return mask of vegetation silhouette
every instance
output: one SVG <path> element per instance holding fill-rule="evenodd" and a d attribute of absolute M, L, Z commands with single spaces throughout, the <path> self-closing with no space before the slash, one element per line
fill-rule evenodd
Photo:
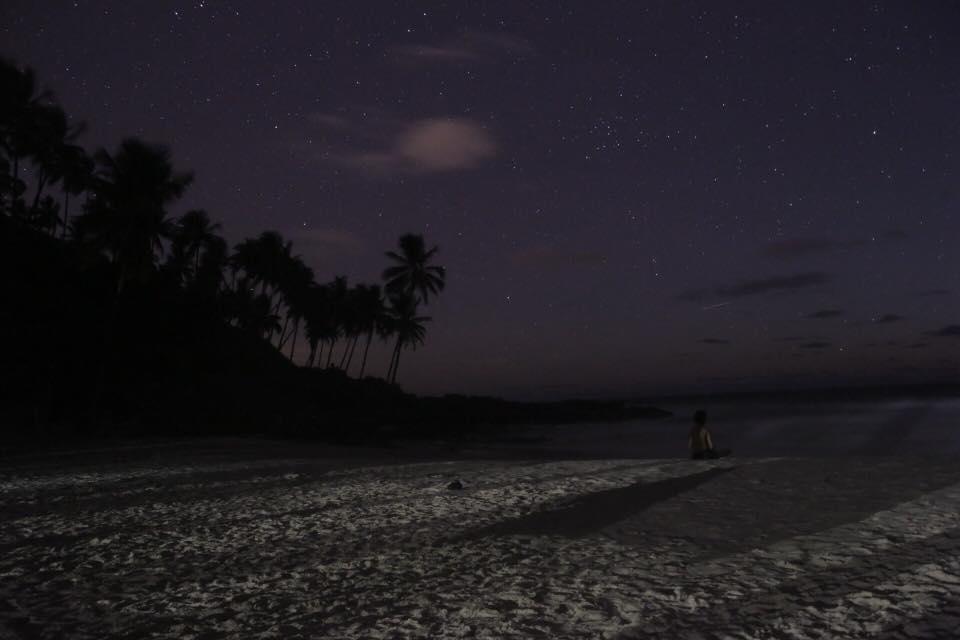
<path fill-rule="evenodd" d="M 439 250 L 414 233 L 400 236 L 397 251 L 387 251 L 382 283 L 352 284 L 342 275 L 321 283 L 290 242 L 274 229 L 240 241 L 231 250 L 208 211 L 191 209 L 177 218 L 170 212 L 191 185 L 193 174 L 177 169 L 168 147 L 126 137 L 113 152 L 101 148 L 91 154 L 77 143 L 86 126 L 69 118 L 49 91 L 40 89 L 33 71 L 0 59 L 0 292 L 6 301 L 0 312 L 0 345 L 7 359 L 0 375 L 0 422 L 35 427 L 23 436 L 87 426 L 86 433 L 110 430 L 131 434 L 140 429 L 171 433 L 262 431 L 299 434 L 309 430 L 356 432 L 355 425 L 437 424 L 444 421 L 478 422 L 537 419 L 538 414 L 556 418 L 559 412 L 485 398 L 420 399 L 405 394 L 396 386 L 402 352 L 424 344 L 430 319 L 418 310 L 434 301 L 446 286 L 446 270 L 435 262 Z M 392 346 L 383 379 L 368 377 L 368 357 L 375 338 Z M 597 418 L 593 405 L 582 404 L 572 414 Z M 617 409 L 598 405 L 600 413 L 617 413 Z"/>

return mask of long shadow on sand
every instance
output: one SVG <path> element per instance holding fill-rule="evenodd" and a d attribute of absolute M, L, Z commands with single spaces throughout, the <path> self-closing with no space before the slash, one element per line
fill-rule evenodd
<path fill-rule="evenodd" d="M 653 505 L 691 490 L 735 468 L 712 468 L 702 472 L 651 483 L 638 482 L 626 487 L 600 491 L 579 497 L 554 509 L 538 512 L 485 527 L 456 538 L 457 541 L 477 539 L 489 536 L 532 535 L 557 535 L 572 538 L 587 536 L 643 511 Z"/>

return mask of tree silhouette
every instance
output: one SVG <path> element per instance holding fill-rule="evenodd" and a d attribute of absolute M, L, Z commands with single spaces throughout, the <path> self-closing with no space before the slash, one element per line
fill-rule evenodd
<path fill-rule="evenodd" d="M 333 282 L 327 284 L 329 310 L 330 310 L 328 330 L 328 336 L 330 336 L 326 366 L 330 368 L 334 348 L 343 330 L 345 324 L 346 308 L 348 289 L 347 278 L 343 276 L 336 276 Z"/>
<path fill-rule="evenodd" d="M 430 264 L 438 250 L 438 246 L 426 251 L 423 235 L 405 234 L 399 240 L 400 252 L 389 251 L 384 254 L 396 264 L 385 269 L 382 274 L 388 295 L 393 296 L 401 295 L 416 296 L 425 304 L 429 304 L 429 296 L 438 294 L 445 287 L 445 271 L 443 267 Z"/>
<path fill-rule="evenodd" d="M 66 114 L 58 105 L 42 105 L 34 109 L 32 131 L 26 148 L 37 170 L 37 179 L 36 190 L 31 208 L 31 214 L 36 211 L 44 188 L 49 184 L 55 184 L 61 180 L 65 172 L 66 150 L 85 129 L 84 123 L 70 125 Z"/>
<path fill-rule="evenodd" d="M 291 343 L 289 359 L 293 361 L 300 324 L 306 312 L 307 300 L 310 288 L 314 285 L 314 275 L 312 270 L 305 264 L 300 256 L 288 256 L 281 266 L 279 277 L 279 289 L 286 308 L 286 319 L 279 338 L 278 349 L 282 349 L 289 339 Z M 286 324 L 290 324 L 290 332 L 286 331 Z"/>
<path fill-rule="evenodd" d="M 219 224 L 211 222 L 206 211 L 202 210 L 190 210 L 178 219 L 175 233 L 174 242 L 182 245 L 185 253 L 189 259 L 192 279 L 195 279 L 200 267 L 201 254 L 205 251 L 211 242 L 218 238 Z"/>
<path fill-rule="evenodd" d="M 430 317 L 417 315 L 418 302 L 416 296 L 400 294 L 391 298 L 390 317 L 389 325 L 392 332 L 397 338 L 387 375 L 388 382 L 395 383 L 402 350 L 406 347 L 414 349 L 419 345 L 423 344 L 426 333 L 425 323 L 431 321 Z"/>
<path fill-rule="evenodd" d="M 167 147 L 151 145 L 137 139 L 130 138 L 122 141 L 118 150 L 112 155 L 101 148 L 94 156 L 100 168 L 96 176 L 94 196 L 77 222 L 75 230 L 80 240 L 109 256 L 118 268 L 117 285 L 118 293 L 129 281 L 143 278 L 154 270 L 157 255 L 162 251 L 162 240 L 170 238 L 175 228 L 168 218 L 167 207 L 180 198 L 192 179 L 190 174 L 174 172 Z"/>
<path fill-rule="evenodd" d="M 192 175 L 174 170 L 168 148 L 132 138 L 124 139 L 112 153 L 100 148 L 92 157 L 75 142 L 85 126 L 70 119 L 49 92 L 40 90 L 33 72 L 0 58 L 0 213 L 17 219 L 6 221 L 16 229 L 27 223 L 54 236 L 49 246 L 78 245 L 77 260 L 97 278 L 113 279 L 112 311 L 96 320 L 105 331 L 101 354 L 121 344 L 110 337 L 118 320 L 132 318 L 150 306 L 140 294 L 164 296 L 163 300 L 202 310 L 217 321 L 268 341 L 293 361 L 302 328 L 310 347 L 305 366 L 321 366 L 326 347 L 326 364 L 347 371 L 359 360 L 359 378 L 365 375 L 372 338 L 395 339 L 386 379 L 395 383 L 402 351 L 423 344 L 429 317 L 418 315 L 418 308 L 430 302 L 445 289 L 446 270 L 435 263 L 438 247 L 428 248 L 422 235 L 406 234 L 400 237 L 397 250 L 385 252 L 391 263 L 382 273 L 383 286 L 360 284 L 350 287 L 343 275 L 324 285 L 317 284 L 312 270 L 278 231 L 267 231 L 238 243 L 230 253 L 217 225 L 204 210 L 194 209 L 173 220 L 170 211 L 192 181 Z M 20 177 L 20 164 L 26 160 L 35 168 L 30 183 L 35 192 L 26 197 L 26 183 Z M 93 396 L 94 410 L 104 384 L 104 356 Z M 86 193 L 81 213 L 70 215 L 74 198 Z M 152 279 L 163 257 L 159 279 Z M 123 295 L 128 286 L 137 290 L 132 295 Z M 362 357 L 356 353 L 363 337 Z"/>
<path fill-rule="evenodd" d="M 37 111 L 53 98 L 49 91 L 39 91 L 33 70 L 29 68 L 19 68 L 8 60 L 0 59 L 0 144 L 11 162 L 9 170 L 14 181 L 19 180 L 19 160 L 28 154 L 36 135 Z"/>
<path fill-rule="evenodd" d="M 324 343 L 335 341 L 338 332 L 332 300 L 331 286 L 314 284 L 307 292 L 305 301 L 304 316 L 308 341 L 310 345 L 310 351 L 307 362 L 307 366 L 319 365 L 322 361 Z"/>
<path fill-rule="evenodd" d="M 70 195 L 81 195 L 91 186 L 95 165 L 93 160 L 82 147 L 71 144 L 65 144 L 61 149 L 59 161 L 60 165 L 61 186 L 64 198 L 61 239 L 65 239 L 70 220 L 69 215 Z"/>
<path fill-rule="evenodd" d="M 357 299 L 358 319 L 358 331 L 367 335 L 358 378 L 362 378 L 365 370 L 368 354 L 374 334 L 383 327 L 388 320 L 387 315 L 387 308 L 380 287 L 375 285 L 359 285 Z"/>
<path fill-rule="evenodd" d="M 223 286 L 223 273 L 227 263 L 227 244 L 224 239 L 212 234 L 205 242 L 205 248 L 201 257 L 192 283 L 194 290 L 207 299 L 214 299 L 221 293 Z"/>

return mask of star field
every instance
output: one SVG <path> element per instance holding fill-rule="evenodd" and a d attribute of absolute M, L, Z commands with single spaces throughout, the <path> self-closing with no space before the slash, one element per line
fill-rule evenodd
<path fill-rule="evenodd" d="M 33 67 L 70 114 L 89 123 L 84 145 L 110 147 L 129 134 L 170 145 L 176 165 L 198 176 L 180 206 L 206 208 L 233 242 L 272 228 L 289 238 L 322 280 L 342 273 L 354 281 L 378 280 L 385 251 L 407 230 L 424 234 L 449 270 L 447 290 L 429 310 L 433 318 L 425 346 L 409 356 L 404 384 L 414 391 L 553 396 L 954 380 L 957 375 L 960 261 L 954 249 L 960 204 L 960 6 L 952 2 L 768 2 L 442 3 L 72 2 L 50 6 L 15 0 L 0 7 L 1 54 Z"/>

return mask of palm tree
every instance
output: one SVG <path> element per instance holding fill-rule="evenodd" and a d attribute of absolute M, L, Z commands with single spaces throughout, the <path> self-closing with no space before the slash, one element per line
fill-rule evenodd
<path fill-rule="evenodd" d="M 416 296 L 425 304 L 429 304 L 429 296 L 438 294 L 445 287 L 445 271 L 443 267 L 430 264 L 438 250 L 438 246 L 426 251 L 423 235 L 405 234 L 399 240 L 400 252 L 388 251 L 385 255 L 396 263 L 384 270 L 382 276 L 385 281 L 388 295 L 393 296 L 399 295 Z"/>
<path fill-rule="evenodd" d="M 218 238 L 217 233 L 220 229 L 220 223 L 212 223 L 206 211 L 197 209 L 188 211 L 178 219 L 175 240 L 181 244 L 186 255 L 191 263 L 193 278 L 195 279 L 200 267 L 201 254 L 213 239 Z"/>
<path fill-rule="evenodd" d="M 329 311 L 329 325 L 326 331 L 330 342 L 326 366 L 330 368 L 334 347 L 345 325 L 345 309 L 348 292 L 347 277 L 338 275 L 332 282 L 327 285 Z"/>
<path fill-rule="evenodd" d="M 365 370 L 369 349 L 375 332 L 382 328 L 387 320 L 387 310 L 380 287 L 376 285 L 360 285 L 358 299 L 358 328 L 360 332 L 365 332 L 367 336 L 361 363 L 358 379 L 362 379 Z"/>
<path fill-rule="evenodd" d="M 40 230 L 46 230 L 52 235 L 55 231 L 61 220 L 59 215 L 60 205 L 51 196 L 47 195 L 42 198 L 30 211 L 28 220 L 31 225 Z"/>
<path fill-rule="evenodd" d="M 260 287 L 260 292 L 267 295 L 278 312 L 280 301 L 274 302 L 280 290 L 280 286 L 286 271 L 288 271 L 291 259 L 292 243 L 285 241 L 277 231 L 266 231 L 254 239 L 247 239 L 238 244 L 230 261 L 234 274 L 242 270 L 249 281 Z"/>
<path fill-rule="evenodd" d="M 318 285 L 314 284 L 309 289 L 306 296 L 304 312 L 307 336 L 310 346 L 310 352 L 307 362 L 308 366 L 321 365 L 323 353 L 323 345 L 328 342 L 332 343 L 336 339 L 338 332 L 332 299 L 331 285 Z"/>
<path fill-rule="evenodd" d="M 225 290 L 223 300 L 231 324 L 235 322 L 237 327 L 254 335 L 262 337 L 265 333 L 279 329 L 279 317 L 272 312 L 272 302 L 266 294 L 256 292 L 254 283 L 244 277 L 239 282 L 236 288 Z"/>
<path fill-rule="evenodd" d="M 100 169 L 96 177 L 95 195 L 88 204 L 85 212 L 77 221 L 75 231 L 80 239 L 108 255 L 118 268 L 117 292 L 120 292 L 128 281 L 145 275 L 154 269 L 156 257 L 162 250 L 162 240 L 172 236 L 175 227 L 168 218 L 167 207 L 181 197 L 192 178 L 191 174 L 174 172 L 168 149 L 131 138 L 124 140 L 113 156 L 101 148 L 95 156 Z"/>
<path fill-rule="evenodd" d="M 66 143 L 61 149 L 60 162 L 61 185 L 64 197 L 62 233 L 60 237 L 65 239 L 69 223 L 69 207 L 71 195 L 79 195 L 88 189 L 90 185 L 95 166 L 93 161 L 82 147 Z"/>
<path fill-rule="evenodd" d="M 23 181 L 15 180 L 10 173 L 10 162 L 4 157 L 0 155 L 0 214 L 12 214 L 14 209 L 14 204 L 22 193 L 25 186 Z"/>
<path fill-rule="evenodd" d="M 35 126 L 37 111 L 53 98 L 49 91 L 38 91 L 35 75 L 31 68 L 19 68 L 11 62 L 0 58 L 0 144 L 11 162 L 10 170 L 13 181 L 19 180 L 19 160 L 28 153 L 35 134 Z"/>
<path fill-rule="evenodd" d="M 399 295 L 391 298 L 390 322 L 392 333 L 396 334 L 397 338 L 387 376 L 389 382 L 395 385 L 400 357 L 403 348 L 408 347 L 414 349 L 425 341 L 426 329 L 424 323 L 431 321 L 430 317 L 417 315 L 418 300 L 412 295 Z"/>
<path fill-rule="evenodd" d="M 291 340 L 289 360 L 293 361 L 296 344 L 300 323 L 304 316 L 307 303 L 308 292 L 314 284 L 314 275 L 312 270 L 305 264 L 300 256 L 293 256 L 287 258 L 281 272 L 280 291 L 287 310 L 285 323 L 279 338 L 278 348 L 282 349 L 287 341 Z M 291 330 L 288 334 L 285 329 L 288 323 L 292 324 Z"/>
<path fill-rule="evenodd" d="M 227 245 L 224 239 L 213 234 L 206 241 L 204 251 L 194 275 L 193 285 L 196 291 L 208 299 L 215 299 L 221 291 L 224 283 L 223 271 L 227 263 Z"/>
<path fill-rule="evenodd" d="M 360 315 L 361 294 L 360 289 L 363 285 L 358 285 L 346 291 L 338 307 L 341 328 L 345 339 L 345 344 L 339 367 L 343 371 L 348 371 L 359 335 L 362 331 Z"/>
<path fill-rule="evenodd" d="M 31 209 L 33 212 L 37 209 L 43 190 L 48 183 L 54 184 L 62 179 L 64 172 L 65 148 L 72 145 L 73 141 L 86 129 L 83 123 L 69 125 L 66 113 L 58 105 L 42 105 L 34 109 L 34 126 L 28 150 L 32 159 L 38 170 L 37 177 L 36 191 Z"/>

